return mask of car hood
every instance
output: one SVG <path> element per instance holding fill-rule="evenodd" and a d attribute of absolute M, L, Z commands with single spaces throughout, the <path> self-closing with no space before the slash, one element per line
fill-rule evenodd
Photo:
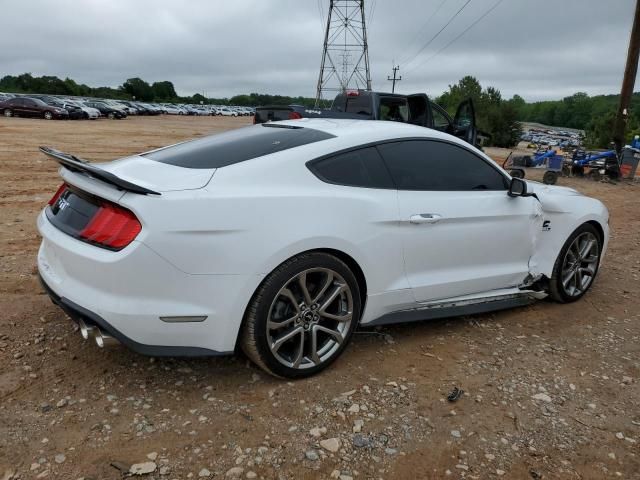
<path fill-rule="evenodd" d="M 204 188 L 210 181 L 216 169 L 198 169 L 186 168 L 163 163 L 136 155 L 105 163 L 97 163 L 93 165 L 111 173 L 122 179 L 150 189 L 155 191 L 162 192 L 186 190 L 194 190 Z"/>
<path fill-rule="evenodd" d="M 533 181 L 527 181 L 527 189 L 529 193 L 534 193 L 540 202 L 544 211 L 552 213 L 565 213 L 570 212 L 575 205 L 575 202 L 569 201 L 568 197 L 584 197 L 584 195 L 572 188 L 560 186 L 547 185 Z"/>
<path fill-rule="evenodd" d="M 568 196 L 583 195 L 575 189 L 568 187 L 551 185 L 547 185 L 536 181 L 527 180 L 528 191 L 535 193 L 538 195 Z"/>

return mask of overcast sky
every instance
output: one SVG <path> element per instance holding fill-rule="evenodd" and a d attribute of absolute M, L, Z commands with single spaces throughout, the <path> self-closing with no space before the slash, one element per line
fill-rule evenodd
<path fill-rule="evenodd" d="M 329 0 L 187 0 L 3 0 L 0 9 L 3 20 L 0 41 L 0 75 L 28 73 L 72 78 L 92 86 L 118 86 L 127 78 L 138 76 L 148 81 L 171 80 L 182 96 L 204 91 L 211 98 L 251 92 L 314 96 L 322 50 L 323 22 L 320 10 L 327 14 Z M 435 40 L 416 57 L 417 53 L 468 0 L 447 0 L 428 24 L 424 25 L 444 0 L 365 0 L 373 89 L 389 91 L 392 61 L 401 62 L 399 91 L 438 95 L 466 74 L 475 75 L 484 86 L 496 86 L 506 98 L 518 93 L 528 100 L 555 99 L 580 91 L 594 94 L 619 92 L 634 8 L 634 0 L 506 0 L 467 33 L 436 56 L 432 56 L 494 5 L 497 0 L 473 0 Z"/>

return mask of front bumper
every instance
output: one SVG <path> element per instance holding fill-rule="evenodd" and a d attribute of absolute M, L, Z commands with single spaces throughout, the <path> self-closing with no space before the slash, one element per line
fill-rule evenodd
<path fill-rule="evenodd" d="M 54 227 L 43 212 L 38 218 L 38 227 L 43 239 L 38 255 L 38 269 L 44 285 L 51 298 L 74 318 L 83 318 L 86 323 L 99 327 L 133 350 L 147 355 L 192 356 L 217 355 L 233 352 L 246 304 L 260 278 L 244 275 L 192 275 L 179 270 L 144 244 L 136 241 L 119 252 L 112 252 L 78 241 Z M 207 316 L 203 322 L 164 322 L 160 317 L 192 317 Z"/>

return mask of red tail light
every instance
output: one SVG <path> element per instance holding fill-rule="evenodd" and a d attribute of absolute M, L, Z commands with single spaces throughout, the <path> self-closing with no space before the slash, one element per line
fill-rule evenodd
<path fill-rule="evenodd" d="M 346 92 L 347 96 L 351 97 L 352 96 L 359 96 L 359 90 L 347 90 Z"/>
<path fill-rule="evenodd" d="M 79 234 L 80 237 L 90 242 L 99 244 L 109 248 L 119 250 L 130 244 L 141 231 L 141 224 L 132 212 L 116 205 L 108 203 L 103 203 L 92 219 Z"/>
<path fill-rule="evenodd" d="M 52 198 L 49 200 L 48 205 L 54 205 L 63 192 L 66 190 L 66 185 L 64 182 L 58 189 Z"/>
<path fill-rule="evenodd" d="M 302 117 L 302 115 L 300 113 L 293 111 L 288 113 L 288 119 L 292 120 L 295 119 L 301 119 Z"/>

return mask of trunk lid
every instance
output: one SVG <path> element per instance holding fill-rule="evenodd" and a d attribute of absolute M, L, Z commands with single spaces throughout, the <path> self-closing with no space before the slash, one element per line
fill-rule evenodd
<path fill-rule="evenodd" d="M 196 169 L 177 166 L 152 160 L 136 155 L 106 163 L 92 164 L 99 168 L 111 173 L 119 178 L 158 192 L 163 192 L 201 189 L 207 185 L 215 172 L 216 168 L 206 169 Z"/>
<path fill-rule="evenodd" d="M 154 194 L 158 195 L 163 192 L 200 189 L 207 185 L 215 172 L 216 168 L 202 168 L 194 169 L 172 164 L 155 161 L 143 156 L 157 152 L 164 149 L 154 151 L 141 155 L 136 155 L 105 163 L 92 163 L 69 154 L 47 147 L 40 147 L 41 152 L 57 161 L 64 169 L 88 180 L 97 180 L 121 190 L 143 195 Z M 65 174 L 61 172 L 64 178 Z"/>

